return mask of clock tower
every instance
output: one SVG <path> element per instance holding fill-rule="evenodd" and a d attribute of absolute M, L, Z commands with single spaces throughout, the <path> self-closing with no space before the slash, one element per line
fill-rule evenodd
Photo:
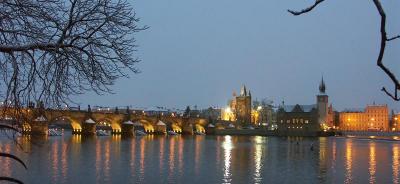
<path fill-rule="evenodd" d="M 318 122 L 320 125 L 325 124 L 327 123 L 328 111 L 328 96 L 326 93 L 326 86 L 322 76 L 322 79 L 319 86 L 319 93 L 317 96 L 317 102 L 318 118 Z"/>

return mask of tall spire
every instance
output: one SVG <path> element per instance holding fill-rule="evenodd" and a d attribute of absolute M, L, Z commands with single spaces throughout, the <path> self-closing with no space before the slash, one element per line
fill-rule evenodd
<path fill-rule="evenodd" d="M 323 78 L 323 75 L 322 78 L 321 82 L 319 86 L 319 91 L 321 94 L 325 94 L 326 88 Z"/>
<path fill-rule="evenodd" d="M 247 92 L 246 87 L 244 84 L 241 89 L 240 96 L 247 96 Z"/>

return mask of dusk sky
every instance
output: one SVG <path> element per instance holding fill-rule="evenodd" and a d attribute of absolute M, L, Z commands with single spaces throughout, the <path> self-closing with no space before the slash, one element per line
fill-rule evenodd
<path fill-rule="evenodd" d="M 244 83 L 251 92 L 254 99 L 268 98 L 279 104 L 283 99 L 286 104 L 314 104 L 322 74 L 326 83 L 329 100 L 337 110 L 362 107 L 375 101 L 378 104 L 387 104 L 392 108 L 400 110 L 399 102 L 395 102 L 379 90 L 385 85 L 389 90 L 395 88 L 387 77 L 376 65 L 380 34 L 378 13 L 371 0 L 327 0 L 309 14 L 295 17 L 288 13 L 287 9 L 299 10 L 313 3 L 313 0 L 252 0 L 248 1 L 230 0 L 138 0 L 131 2 L 141 20 L 141 24 L 150 26 L 150 29 L 137 34 L 138 52 L 133 54 L 143 60 L 136 66 L 143 72 L 139 74 L 131 74 L 129 79 L 119 79 L 113 87 L 114 94 L 99 96 L 89 93 L 75 98 L 81 105 L 122 106 L 130 105 L 137 107 L 161 106 L 183 108 L 187 105 L 197 105 L 200 109 L 212 106 L 225 107 L 233 92 L 238 92 Z M 400 0 L 384 0 L 383 4 L 388 16 L 388 36 L 400 34 L 399 11 L 392 7 L 400 7 Z M 388 44 L 384 61 L 400 78 L 400 39 Z"/>

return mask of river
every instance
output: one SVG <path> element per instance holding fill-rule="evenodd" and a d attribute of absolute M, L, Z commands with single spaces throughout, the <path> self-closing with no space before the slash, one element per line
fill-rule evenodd
<path fill-rule="evenodd" d="M 400 142 L 396 141 L 335 137 L 301 138 L 246 136 L 157 136 L 151 135 L 140 137 L 126 138 L 119 136 L 87 137 L 67 134 L 63 136 L 42 138 L 26 137 L 18 137 L 18 144 L 6 137 L 0 137 L 0 151 L 14 153 L 27 163 L 28 170 L 24 169 L 21 165 L 7 158 L 0 158 L 0 176 L 12 176 L 25 182 L 34 184 L 53 183 L 61 184 L 72 183 L 76 184 L 143 183 L 277 183 L 385 183 L 399 183 L 400 169 Z"/>

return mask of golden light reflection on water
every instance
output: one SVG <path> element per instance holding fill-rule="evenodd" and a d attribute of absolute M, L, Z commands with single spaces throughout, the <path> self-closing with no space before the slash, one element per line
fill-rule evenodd
<path fill-rule="evenodd" d="M 61 150 L 62 148 L 61 159 L 61 167 L 62 177 L 64 181 L 67 177 L 68 169 L 68 157 L 67 153 L 68 145 L 65 141 L 62 141 L 62 146 Z"/>
<path fill-rule="evenodd" d="M 101 164 L 102 158 L 102 145 L 100 141 L 101 140 L 96 140 L 95 147 L 96 151 L 95 160 L 95 167 L 97 179 L 97 183 L 99 182 L 101 178 L 100 179 L 101 174 L 102 162 Z"/>
<path fill-rule="evenodd" d="M 375 142 L 370 142 L 369 147 L 369 176 L 370 174 L 369 182 L 372 183 L 376 183 L 376 175 L 375 177 L 376 171 L 376 147 Z"/>
<path fill-rule="evenodd" d="M 183 172 L 183 166 L 184 162 L 183 164 L 184 154 L 183 152 L 184 148 L 184 141 L 182 137 L 179 137 L 178 146 L 178 172 L 181 176 Z"/>
<path fill-rule="evenodd" d="M 223 183 L 227 183 L 225 184 L 231 183 L 232 179 L 231 180 L 232 175 L 231 170 L 231 154 L 233 147 L 232 140 L 231 136 L 224 136 L 224 140 L 222 144 L 222 146 L 224 153 L 224 165 L 223 172 L 224 174 L 223 179 Z"/>
<path fill-rule="evenodd" d="M 255 163 L 254 166 L 255 167 L 254 176 L 255 183 L 262 183 L 261 171 L 262 169 L 263 145 L 262 146 L 263 140 L 262 142 L 263 137 L 259 136 L 258 136 L 254 138 L 255 142 L 255 146 L 254 163 Z"/>
<path fill-rule="evenodd" d="M 54 184 L 57 180 L 59 166 L 58 165 L 58 160 L 59 156 L 58 151 L 58 141 L 56 141 L 52 144 L 51 148 L 51 152 L 49 154 L 51 155 L 49 155 L 51 159 L 52 175 L 51 173 L 52 178 L 52 182 L 54 182 Z"/>
<path fill-rule="evenodd" d="M 352 151 L 352 141 L 351 139 L 347 139 L 345 145 L 346 143 L 346 148 L 345 155 L 346 153 L 345 160 L 346 158 L 345 164 L 346 168 L 345 177 L 345 183 L 352 183 Z"/>
<path fill-rule="evenodd" d="M 160 144 L 159 151 L 160 151 L 159 158 L 159 165 L 160 171 L 162 171 L 164 160 L 164 155 L 165 147 L 164 149 L 165 145 L 165 138 L 161 138 L 160 140 Z"/>
<path fill-rule="evenodd" d="M 81 142 L 81 135 L 77 134 L 73 134 L 72 137 L 72 143 L 80 144 Z"/>
<path fill-rule="evenodd" d="M 196 136 L 194 140 L 195 142 L 195 160 L 194 158 L 195 164 L 195 174 L 198 175 L 200 171 L 199 172 L 200 164 L 201 164 L 200 161 L 202 147 L 201 149 L 201 143 L 203 142 L 204 136 Z"/>
<path fill-rule="evenodd" d="M 319 140 L 319 169 L 320 175 L 325 175 L 327 168 L 327 150 L 327 137 L 320 137 Z"/>
<path fill-rule="evenodd" d="M 192 137 L 176 136 L 135 137 L 127 141 L 118 136 L 100 137 L 93 139 L 84 139 L 80 145 L 76 143 L 81 136 L 72 136 L 67 139 L 56 137 L 50 138 L 48 147 L 32 147 L 35 156 L 40 148 L 42 157 L 37 157 L 29 159 L 44 159 L 44 169 L 47 183 L 64 183 L 71 180 L 67 177 L 76 177 L 76 173 L 91 167 L 79 165 L 86 162 L 79 162 L 83 159 L 91 159 L 89 163 L 95 163 L 89 172 L 96 176 L 96 183 L 105 183 L 118 180 L 114 178 L 120 175 L 121 169 L 124 176 L 133 177 L 126 182 L 146 183 L 153 174 L 163 172 L 159 176 L 167 183 L 187 181 L 188 177 L 198 178 L 206 176 L 210 183 L 218 182 L 223 183 L 269 183 L 278 183 L 287 176 L 281 176 L 274 169 L 280 169 L 284 175 L 287 168 L 305 174 L 304 177 L 310 177 L 319 176 L 306 181 L 313 183 L 343 183 L 400 183 L 400 143 L 390 141 L 373 141 L 353 139 L 319 138 L 319 141 L 304 139 L 297 145 L 297 138 L 287 142 L 281 139 L 261 137 L 254 137 L 216 136 L 214 141 L 215 147 L 207 145 L 213 137 L 196 136 Z M 12 160 L 0 157 L 0 175 L 15 175 L 15 167 Z M 303 168 L 294 168 L 293 163 L 297 158 L 316 163 L 320 165 L 313 165 L 313 169 L 302 172 Z M 12 152 L 16 149 L 12 142 L 0 142 L 0 151 Z M 82 153 L 77 148 L 82 148 L 82 152 L 90 150 L 91 158 L 82 158 Z M 290 153 L 293 160 L 286 161 L 285 151 L 290 148 L 294 150 Z M 129 164 L 125 162 L 118 162 L 124 153 Z M 280 146 L 286 149 L 276 149 L 275 144 L 284 144 Z M 314 142 L 314 150 L 310 151 L 310 142 Z M 149 154 L 154 151 L 158 152 L 154 156 Z M 31 141 L 26 145 L 32 145 Z M 127 150 L 126 154 L 121 150 Z M 187 176 L 188 172 L 193 176 Z M 159 181 L 152 177 L 153 181 Z M 158 163 L 164 165 L 159 167 Z M 292 182 L 293 178 L 287 180 Z M 208 149 L 213 149 L 211 153 Z"/>
<path fill-rule="evenodd" d="M 145 162 L 145 154 L 146 144 L 146 140 L 143 138 L 141 138 L 140 143 L 140 167 L 139 169 L 140 179 L 142 182 L 144 178 Z"/>
<path fill-rule="evenodd" d="M 136 147 L 136 143 L 135 139 L 132 139 L 130 142 L 130 165 L 131 175 L 134 175 L 136 173 L 135 168 L 135 163 Z"/>
<path fill-rule="evenodd" d="M 170 137 L 170 147 L 169 152 L 170 150 L 169 155 L 169 173 L 168 177 L 171 178 L 174 172 L 175 166 L 175 141 L 176 137 L 172 137 L 171 139 Z"/>
<path fill-rule="evenodd" d="M 111 161 L 110 160 L 110 142 L 111 141 L 107 140 L 104 145 L 104 157 L 105 155 L 104 162 L 104 177 L 108 179 L 109 178 L 110 178 Z"/>
<path fill-rule="evenodd" d="M 114 134 L 116 135 L 112 135 L 112 141 L 115 142 L 119 143 L 121 140 L 121 135 L 119 134 Z"/>
<path fill-rule="evenodd" d="M 337 150 L 336 143 L 336 139 L 334 139 L 332 143 L 332 160 L 331 165 L 332 163 L 332 168 L 335 169 L 336 167 L 336 158 Z"/>
<path fill-rule="evenodd" d="M 1 166 L 0 169 L 3 176 L 11 176 L 11 159 L 9 158 L 0 157 L 0 162 Z M 11 153 L 11 148 L 10 143 L 4 144 L 3 145 L 0 141 L 0 152 L 7 153 Z"/>
<path fill-rule="evenodd" d="M 398 184 L 399 182 L 399 161 L 400 157 L 399 153 L 400 149 L 399 151 L 399 146 L 400 145 L 397 144 L 393 145 L 392 152 L 393 152 L 392 155 L 392 161 L 393 161 L 392 166 L 393 174 L 392 172 L 393 176 L 393 182 L 394 184 Z"/>

